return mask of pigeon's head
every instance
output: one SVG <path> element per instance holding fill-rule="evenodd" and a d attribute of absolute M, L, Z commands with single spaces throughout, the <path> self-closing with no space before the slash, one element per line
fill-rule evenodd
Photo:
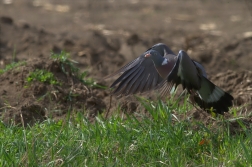
<path fill-rule="evenodd" d="M 163 43 L 160 43 L 153 45 L 150 50 L 154 50 L 160 53 L 162 57 L 163 56 L 166 54 L 174 54 L 168 46 Z"/>
<path fill-rule="evenodd" d="M 145 53 L 144 57 L 147 58 L 151 58 L 152 59 L 156 57 L 162 57 L 160 53 L 155 50 L 151 50 L 153 49 L 149 50 L 146 52 Z"/>
<path fill-rule="evenodd" d="M 162 56 L 161 55 L 158 51 L 154 50 L 150 49 L 152 50 L 147 50 L 149 51 L 145 52 L 144 56 L 145 58 L 149 58 L 153 61 L 156 66 L 161 66 L 165 58 Z"/>

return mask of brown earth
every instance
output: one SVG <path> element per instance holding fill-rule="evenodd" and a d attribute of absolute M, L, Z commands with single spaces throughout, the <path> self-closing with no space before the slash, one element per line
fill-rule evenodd
<path fill-rule="evenodd" d="M 252 110 L 252 20 L 252 3 L 248 1 L 203 1 L 198 0 L 192 1 L 141 1 L 137 0 L 123 1 L 94 1 L 38 0 L 31 1 L 27 0 L 12 1 L 4 0 L 0 4 L 0 64 L 1 68 L 14 61 L 26 60 L 27 63 L 5 73 L 0 76 L 0 103 L 2 120 L 7 123 L 12 120 L 17 124 L 24 120 L 24 124 L 32 124 L 37 120 L 42 121 L 50 117 L 56 119 L 64 118 L 69 110 L 71 113 L 82 112 L 91 120 L 99 113 L 106 111 L 110 105 L 109 91 L 86 86 L 77 79 L 75 75 L 68 75 L 62 71 L 60 63 L 50 59 L 50 52 L 60 53 L 62 49 L 70 53 L 72 59 L 78 62 L 77 66 L 83 71 L 88 71 L 88 75 L 100 84 L 108 86 L 113 80 L 103 80 L 103 77 L 111 73 L 137 56 L 155 43 L 164 42 L 176 52 L 182 49 L 187 51 L 192 58 L 202 63 L 206 69 L 211 80 L 217 85 L 234 96 L 234 106 L 238 108 L 238 116 L 249 116 Z M 133 96 L 118 99 L 113 96 L 109 116 L 115 113 L 120 103 L 124 112 L 131 113 L 140 112 L 147 114 Z M 36 69 L 45 69 L 53 73 L 57 79 L 62 85 L 52 85 L 36 81 L 29 85 L 26 80 L 30 73 Z M 188 116 L 207 123 L 211 118 L 208 114 L 194 109 L 188 112 Z M 233 114 L 226 114 L 226 118 L 231 118 Z M 251 122 L 250 117 L 246 117 L 247 122 Z"/>

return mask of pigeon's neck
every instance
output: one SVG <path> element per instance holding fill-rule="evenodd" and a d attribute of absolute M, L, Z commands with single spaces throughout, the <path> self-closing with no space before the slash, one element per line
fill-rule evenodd
<path fill-rule="evenodd" d="M 160 76 L 165 79 L 169 74 L 169 73 L 172 69 L 175 64 L 176 60 L 176 57 L 173 55 L 169 55 L 171 56 L 161 57 L 163 56 L 158 56 L 152 57 L 153 62 Z"/>
<path fill-rule="evenodd" d="M 166 77 L 170 74 L 169 73 L 172 69 L 175 63 L 173 61 L 169 61 L 166 59 L 164 60 L 167 60 L 163 62 L 163 65 L 159 66 L 155 66 L 159 74 L 163 79 L 168 78 Z"/>
<path fill-rule="evenodd" d="M 159 67 L 164 65 L 167 64 L 167 59 L 163 58 L 165 57 L 159 56 L 153 56 L 152 59 L 156 67 Z"/>

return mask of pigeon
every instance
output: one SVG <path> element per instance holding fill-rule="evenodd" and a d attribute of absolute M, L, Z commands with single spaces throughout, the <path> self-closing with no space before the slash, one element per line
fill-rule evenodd
<path fill-rule="evenodd" d="M 224 114 L 224 112 L 228 112 L 228 108 L 232 106 L 232 102 L 233 98 L 231 95 L 220 88 L 207 79 L 207 75 L 205 70 L 203 66 L 199 63 L 191 59 L 185 51 L 180 50 L 177 56 L 173 53 L 169 47 L 162 43 L 158 43 L 139 56 L 138 58 L 132 61 L 114 73 L 108 76 L 107 78 L 120 74 L 120 76 L 114 81 L 110 87 L 114 89 L 113 94 L 118 95 L 124 96 L 132 94 L 140 93 L 152 90 L 158 89 L 161 95 L 165 95 L 168 93 L 170 93 L 173 87 L 177 88 L 177 86 L 181 84 L 184 90 L 186 90 L 190 95 L 190 100 L 194 103 L 198 104 L 199 107 L 206 111 L 210 110 L 218 114 Z"/>

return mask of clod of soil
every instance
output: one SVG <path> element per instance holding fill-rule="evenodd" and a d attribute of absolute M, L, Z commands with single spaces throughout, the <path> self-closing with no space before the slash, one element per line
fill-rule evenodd
<path fill-rule="evenodd" d="M 1 101 L 1 116 L 6 124 L 13 122 L 17 124 L 31 125 L 37 121 L 40 122 L 48 118 L 58 119 L 65 115 L 68 112 L 83 112 L 87 117 L 92 118 L 103 111 L 106 107 L 105 103 L 102 100 L 102 98 L 98 98 L 96 94 L 92 93 L 92 88 L 85 86 L 71 70 L 71 69 L 68 65 L 64 65 L 64 72 L 61 63 L 50 58 L 35 59 L 37 58 L 29 60 L 24 64 L 6 72 L 0 76 L 1 83 L 0 84 L 0 92 L 2 92 Z M 26 81 L 29 75 L 37 69 L 47 70 L 52 73 L 59 84 L 52 84 L 35 80 L 31 82 Z M 102 91 L 98 89 L 97 91 Z"/>

